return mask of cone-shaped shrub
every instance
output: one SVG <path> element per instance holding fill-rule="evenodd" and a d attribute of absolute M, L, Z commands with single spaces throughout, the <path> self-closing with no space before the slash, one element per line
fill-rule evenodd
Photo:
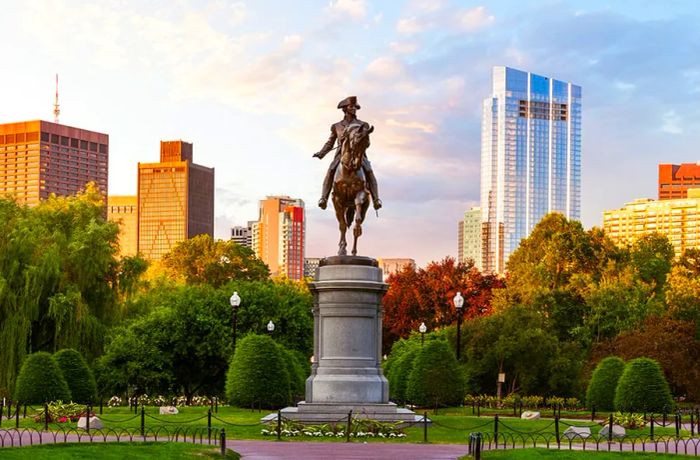
<path fill-rule="evenodd" d="M 661 368 L 657 361 L 645 357 L 641 357 L 628 362 L 618 382 L 615 398 L 615 409 L 624 412 L 661 412 L 673 409 L 673 400 L 668 385 Z"/>
<path fill-rule="evenodd" d="M 619 379 L 623 372 L 625 365 L 624 361 L 620 358 L 616 356 L 609 356 L 599 362 L 592 375 L 587 389 L 586 398 L 587 406 L 590 410 L 593 406 L 597 410 L 612 411 L 615 407 L 614 403 L 616 390 Z"/>
<path fill-rule="evenodd" d="M 389 378 L 389 389 L 391 397 L 396 404 L 405 404 L 408 402 L 407 397 L 406 390 L 409 377 L 413 369 L 415 359 L 419 350 L 418 348 L 409 348 L 397 359 L 391 367 Z"/>
<path fill-rule="evenodd" d="M 15 400 L 28 404 L 41 404 L 47 401 L 52 401 L 61 400 L 66 402 L 71 400 L 71 394 L 69 388 L 59 367 L 52 355 L 46 352 L 37 352 L 27 356 L 22 366 L 16 382 L 15 391 Z"/>
<path fill-rule="evenodd" d="M 231 404 L 240 407 L 257 407 L 272 408 L 283 407 L 291 402 L 290 379 L 284 354 L 277 345 L 270 337 L 252 334 L 245 337 L 237 346 L 227 374 L 226 385 L 226 394 Z"/>
<path fill-rule="evenodd" d="M 74 402 L 82 404 L 92 403 L 96 397 L 96 383 L 93 373 L 80 353 L 74 349 L 63 349 L 54 354 L 54 358 L 59 366 L 68 385 Z"/>
<path fill-rule="evenodd" d="M 410 374 L 406 391 L 407 398 L 411 403 L 421 406 L 430 406 L 434 407 L 459 404 L 463 401 L 465 387 L 464 376 L 453 352 L 446 341 L 440 340 L 433 340 L 426 343 L 420 348 L 413 364 L 413 369 Z"/>

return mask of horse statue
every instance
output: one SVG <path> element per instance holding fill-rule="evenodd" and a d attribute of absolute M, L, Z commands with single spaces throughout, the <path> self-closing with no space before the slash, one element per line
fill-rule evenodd
<path fill-rule="evenodd" d="M 369 146 L 369 135 L 375 128 L 366 124 L 353 123 L 346 128 L 343 135 L 344 139 L 341 145 L 341 151 L 340 162 L 335 173 L 332 189 L 332 200 L 339 225 L 340 237 L 338 255 L 347 255 L 346 231 L 354 221 L 352 255 L 357 255 L 357 241 L 362 232 L 362 224 L 369 206 L 369 198 L 370 194 L 362 165 L 366 150 Z"/>

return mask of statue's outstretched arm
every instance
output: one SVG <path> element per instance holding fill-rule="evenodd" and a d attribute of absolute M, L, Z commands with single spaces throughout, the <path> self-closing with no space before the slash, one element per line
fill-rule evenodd
<path fill-rule="evenodd" d="M 336 132 L 331 125 L 331 133 L 327 141 L 324 145 L 319 152 L 316 153 L 312 156 L 321 159 L 331 150 L 332 150 L 337 138 Z"/>

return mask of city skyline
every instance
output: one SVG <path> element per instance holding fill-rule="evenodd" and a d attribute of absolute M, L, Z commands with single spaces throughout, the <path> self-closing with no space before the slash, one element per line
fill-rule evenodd
<path fill-rule="evenodd" d="M 419 266 L 457 253 L 455 224 L 470 207 L 479 205 L 481 99 L 489 93 L 492 66 L 505 65 L 577 84 L 585 89 L 582 135 L 581 217 L 585 227 L 602 226 L 603 210 L 619 208 L 635 199 L 656 196 L 658 163 L 693 163 L 700 160 L 695 144 L 700 123 L 700 66 L 697 62 L 700 34 L 696 29 L 700 6 L 692 2 L 540 2 L 529 5 L 503 1 L 490 3 L 421 1 L 386 4 L 356 0 L 305 2 L 289 6 L 265 2 L 114 2 L 93 4 L 62 0 L 6 5 L 0 23 L 9 38 L 0 43 L 0 51 L 13 68 L 0 76 L 0 123 L 39 119 L 53 121 L 54 75 L 60 74 L 60 123 L 110 135 L 109 195 L 135 195 L 138 161 L 151 157 L 161 139 L 180 139 L 197 145 L 199 163 L 216 168 L 216 238 L 230 238 L 230 228 L 256 218 L 258 201 L 268 195 L 291 195 L 307 202 L 307 257 L 328 256 L 336 251 L 337 227 L 332 211 L 315 208 L 329 157 L 322 161 L 310 157 L 326 140 L 330 125 L 342 118 L 336 102 L 355 94 L 362 106 L 357 117 L 376 126 L 368 154 L 377 176 L 384 205 L 378 216 L 369 213 L 361 252 L 376 257 L 413 257 Z"/>

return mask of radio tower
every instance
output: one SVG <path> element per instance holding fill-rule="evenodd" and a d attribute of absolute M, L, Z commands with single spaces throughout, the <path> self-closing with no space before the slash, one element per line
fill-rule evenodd
<path fill-rule="evenodd" d="M 55 123 L 58 123 L 59 121 L 60 110 L 59 106 L 58 97 L 59 96 L 58 91 L 58 74 L 56 74 L 56 85 L 55 100 L 53 114 L 54 112 L 54 119 Z"/>

